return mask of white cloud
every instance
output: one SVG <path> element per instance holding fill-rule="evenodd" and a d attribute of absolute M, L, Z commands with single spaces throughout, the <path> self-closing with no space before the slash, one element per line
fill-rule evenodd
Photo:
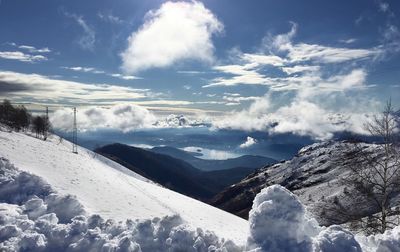
<path fill-rule="evenodd" d="M 110 76 L 121 79 L 126 80 L 143 79 L 141 78 L 136 76 L 130 75 L 126 75 L 115 73 L 117 74 L 110 74 Z"/>
<path fill-rule="evenodd" d="M 320 66 L 300 65 L 294 65 L 296 66 L 285 67 L 281 67 L 282 71 L 289 75 L 296 73 L 310 72 L 314 72 L 320 70 Z"/>
<path fill-rule="evenodd" d="M 253 137 L 248 136 L 245 142 L 239 145 L 240 148 L 247 148 L 257 143 L 256 139 L 252 138 Z"/>
<path fill-rule="evenodd" d="M 240 84 L 245 84 L 266 85 L 268 78 L 256 71 L 253 64 L 246 64 L 244 65 L 231 65 L 217 66 L 213 68 L 219 71 L 225 73 L 233 75 L 232 77 L 222 78 L 224 77 L 216 78 L 209 84 L 203 86 L 204 88 L 208 87 L 219 86 L 234 86 Z"/>
<path fill-rule="evenodd" d="M 211 39 L 213 35 L 222 31 L 223 27 L 222 23 L 216 18 L 214 14 L 201 3 L 196 1 L 191 2 L 165 2 L 159 9 L 150 11 L 146 14 L 145 21 L 138 31 L 134 32 L 128 39 L 128 47 L 121 55 L 123 63 L 122 68 L 127 72 L 131 73 L 152 68 L 161 68 L 169 66 L 181 60 L 186 60 L 190 59 L 205 62 L 213 62 L 213 57 L 214 47 Z"/>
<path fill-rule="evenodd" d="M 20 45 L 19 47 L 18 45 L 18 48 L 29 51 L 31 53 L 50 53 L 51 51 L 50 49 L 46 47 L 42 48 L 37 48 L 33 46 L 24 45 Z"/>
<path fill-rule="evenodd" d="M 379 5 L 379 10 L 383 12 L 385 12 L 389 11 L 389 4 L 385 2 L 380 2 Z"/>
<path fill-rule="evenodd" d="M 141 128 L 147 128 L 152 127 L 152 124 L 156 121 L 156 117 L 148 110 L 140 106 L 129 104 L 119 104 L 109 108 L 101 107 L 78 108 L 77 116 L 78 128 L 83 131 L 88 130 L 92 130 L 108 128 L 117 129 L 126 132 Z M 50 119 L 53 126 L 58 129 L 67 130 L 72 130 L 73 114 L 71 109 L 60 109 L 62 110 L 57 110 L 51 115 Z"/>
<path fill-rule="evenodd" d="M 292 29 L 287 33 L 278 35 L 272 38 L 266 39 L 267 42 L 272 41 L 272 45 L 271 49 L 275 49 L 281 52 L 287 52 L 286 60 L 292 63 L 311 61 L 322 63 L 339 63 L 353 60 L 357 60 L 375 57 L 383 52 L 379 47 L 364 49 L 354 49 L 339 47 L 333 47 L 314 44 L 301 43 L 293 44 L 292 39 L 296 34 L 298 26 L 294 23 L 292 23 Z"/>
<path fill-rule="evenodd" d="M 246 61 L 253 63 L 251 64 L 263 65 L 282 66 L 287 62 L 286 60 L 278 56 L 274 55 L 269 55 L 253 54 L 245 53 L 242 55 L 242 59 Z"/>
<path fill-rule="evenodd" d="M 358 40 L 354 38 L 350 38 L 348 39 L 343 39 L 339 40 L 339 42 L 347 44 L 351 44 L 357 41 Z"/>
<path fill-rule="evenodd" d="M 240 96 L 233 96 L 225 95 L 221 98 L 224 100 L 230 102 L 239 103 L 243 101 L 253 101 L 258 99 L 261 97 L 253 96 L 244 97 Z"/>
<path fill-rule="evenodd" d="M 31 63 L 40 61 L 44 61 L 48 58 L 42 55 L 38 55 L 26 54 L 22 52 L 18 51 L 3 51 L 1 52 L 0 53 L 0 58 L 12 60 L 17 60 L 23 62 L 27 62 Z"/>
<path fill-rule="evenodd" d="M 346 130 L 354 131 L 358 133 L 362 132 L 361 119 L 366 119 L 362 114 L 372 108 L 367 106 L 360 110 L 360 103 L 356 104 L 351 103 L 354 98 L 347 95 L 354 90 L 358 91 L 372 87 L 366 83 L 367 71 L 354 62 L 366 59 L 374 60 L 377 55 L 381 53 L 379 47 L 368 49 L 358 49 L 338 48 L 319 45 L 291 42 L 297 31 L 297 25 L 293 24 L 290 32 L 265 39 L 266 46 L 263 54 L 259 51 L 254 54 L 235 51 L 235 64 L 217 66 L 213 68 L 226 76 L 213 79 L 209 84 L 202 87 L 223 86 L 233 86 L 242 84 L 253 85 L 263 85 L 268 87 L 268 93 L 263 97 L 245 96 L 227 93 L 222 98 L 231 106 L 239 105 L 241 101 L 253 101 L 248 108 L 237 111 L 232 111 L 225 116 L 215 119 L 212 125 L 217 128 L 226 128 L 250 131 L 267 131 L 271 133 L 289 133 L 312 136 L 317 139 L 328 139 L 336 132 Z M 338 70 L 330 65 L 337 66 L 348 62 L 346 70 Z M 342 110 L 341 116 L 334 116 L 334 110 Z M 282 104 L 282 99 L 273 97 L 284 97 L 286 102 Z M 348 123 L 344 120 L 337 121 L 346 116 Z M 265 71 L 271 69 L 275 71 Z"/>
<path fill-rule="evenodd" d="M 238 157 L 240 155 L 231 152 L 219 150 L 211 149 L 204 148 L 195 146 L 191 146 L 182 148 L 184 151 L 201 153 L 202 154 L 201 158 L 204 159 L 220 160 L 224 160 Z"/>
<path fill-rule="evenodd" d="M 69 12 L 64 12 L 64 14 L 68 17 L 72 19 L 80 26 L 83 31 L 83 35 L 77 41 L 80 47 L 85 50 L 93 51 L 96 40 L 96 34 L 93 28 L 87 24 L 83 17 L 75 14 L 67 13 Z"/>
<path fill-rule="evenodd" d="M 49 78 L 51 77 L 35 74 L 28 74 L 6 71 L 0 71 L 0 83 L 5 83 L 9 86 L 13 86 L 6 95 L 12 95 L 15 101 L 26 101 L 29 99 L 39 102 L 64 103 L 94 104 L 103 103 L 112 103 L 150 97 L 154 95 L 147 89 L 136 89 L 129 87 L 115 85 L 94 83 L 90 84 L 73 81 L 69 81 Z"/>
<path fill-rule="evenodd" d="M 343 48 L 331 47 L 314 44 L 299 43 L 301 44 L 292 45 L 290 44 L 283 45 L 283 50 L 287 50 L 289 59 L 293 62 L 299 62 L 310 61 L 310 60 L 323 63 L 339 63 L 348 61 L 353 60 L 370 58 L 379 55 L 381 52 L 381 50 L 377 48 L 367 49 L 355 49 Z"/>
<path fill-rule="evenodd" d="M 85 67 L 76 66 L 72 67 L 61 67 L 61 68 L 74 71 L 81 72 L 86 72 L 97 73 L 101 74 L 99 73 L 104 73 L 104 71 L 100 71 L 95 69 L 96 68 L 90 67 Z"/>
<path fill-rule="evenodd" d="M 223 65 L 215 66 L 213 69 L 228 76 L 214 78 L 203 88 L 219 86 L 254 85 L 265 85 L 276 91 L 294 90 L 313 87 L 340 91 L 339 90 L 347 85 L 341 85 L 340 88 L 332 87 L 335 83 L 335 76 L 340 77 L 344 74 L 340 72 L 330 72 L 326 73 L 324 68 L 328 65 L 336 65 L 340 63 L 350 62 L 350 72 L 354 66 L 355 61 L 365 60 L 368 59 L 373 60 L 377 57 L 382 55 L 383 52 L 380 46 L 374 48 L 364 49 L 353 49 L 337 47 L 330 47 L 321 45 L 301 43 L 293 44 L 292 39 L 295 35 L 297 31 L 297 25 L 293 24 L 291 30 L 287 33 L 264 39 L 267 50 L 267 54 L 256 53 L 256 54 L 240 52 L 238 49 L 234 51 L 234 56 L 236 60 L 235 64 Z M 269 69 L 272 68 L 281 71 L 288 76 L 271 73 L 267 74 L 264 72 L 265 68 Z M 281 54 L 280 56 L 270 53 L 275 51 Z M 332 85 L 326 85 L 332 82 Z"/>
<path fill-rule="evenodd" d="M 100 70 L 95 69 L 97 68 L 89 67 L 84 67 L 76 66 L 74 67 L 61 67 L 61 68 L 79 72 L 91 73 L 98 74 L 105 74 L 112 77 L 120 79 L 127 80 L 141 79 L 143 78 L 139 77 L 131 75 L 126 75 L 118 73 L 105 73 L 107 72 Z"/>
<path fill-rule="evenodd" d="M 316 103 L 304 100 L 297 99 L 286 105 L 280 107 L 274 111 L 271 111 L 268 98 L 264 97 L 257 102 L 251 105 L 249 109 L 243 110 L 238 112 L 234 112 L 227 116 L 218 119 L 213 122 L 213 126 L 217 128 L 223 128 L 236 129 L 250 131 L 267 131 L 272 134 L 291 133 L 303 136 L 309 136 L 321 140 L 325 140 L 331 138 L 334 133 L 346 130 L 358 133 L 365 133 L 363 125 L 368 118 L 365 114 L 353 113 L 337 114 L 330 110 L 326 110 Z"/>
<path fill-rule="evenodd" d="M 122 24 L 123 22 L 120 18 L 110 13 L 98 12 L 98 17 L 102 20 L 106 22 L 108 22 L 114 24 Z"/>
<path fill-rule="evenodd" d="M 182 71 L 177 71 L 177 73 L 192 75 L 201 74 L 206 73 L 203 71 L 187 70 L 180 70 Z"/>

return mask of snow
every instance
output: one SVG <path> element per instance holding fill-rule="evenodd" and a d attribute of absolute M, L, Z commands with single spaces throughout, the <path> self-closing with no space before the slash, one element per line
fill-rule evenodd
<path fill-rule="evenodd" d="M 254 200 L 252 209 L 249 214 L 250 232 L 250 236 L 249 241 L 250 247 L 255 245 L 265 251 L 289 251 L 292 247 L 296 247 L 300 251 L 309 251 L 311 247 L 311 243 L 309 231 L 316 228 L 310 227 L 315 224 L 305 218 L 305 209 L 299 200 L 291 193 L 286 189 L 278 185 L 276 185 L 264 189 L 258 194 Z"/>
<path fill-rule="evenodd" d="M 279 185 L 274 185 L 264 189 L 258 194 L 254 200 L 252 209 L 249 216 L 250 230 L 250 235 L 247 246 L 254 251 L 297 252 L 319 251 L 330 252 L 338 251 L 355 252 L 361 252 L 361 247 L 355 239 L 353 235 L 339 226 L 332 226 L 328 228 L 318 226 L 317 221 L 310 215 L 296 196 L 285 188 Z"/>
<path fill-rule="evenodd" d="M 367 237 L 353 234 L 340 226 L 321 227 L 301 202 L 299 197 L 280 185 L 273 185 L 265 188 L 255 197 L 248 222 L 222 211 L 161 187 L 109 160 L 99 157 L 84 149 L 80 149 L 78 155 L 70 153 L 70 143 L 64 141 L 60 143 L 54 135 L 46 142 L 22 134 L 0 131 L 0 251 L 150 251 L 237 252 L 241 251 L 262 252 L 400 252 L 400 226 L 381 234 Z"/>
<path fill-rule="evenodd" d="M 398 226 L 393 229 L 387 231 L 383 234 L 372 235 L 367 237 L 361 235 L 357 235 L 356 238 L 363 248 L 363 252 L 400 252 L 400 226 Z"/>
<path fill-rule="evenodd" d="M 22 171 L 29 172 L 45 180 L 52 189 L 62 195 L 73 195 L 83 206 L 86 212 L 90 214 L 97 214 L 106 219 L 113 219 L 117 221 L 124 221 L 128 219 L 152 219 L 156 217 L 171 216 L 179 214 L 184 222 L 188 223 L 193 227 L 213 231 L 220 237 L 230 238 L 239 244 L 244 244 L 247 236 L 247 221 L 223 211 L 198 201 L 161 187 L 118 164 L 83 148 L 78 148 L 79 154 L 73 154 L 71 144 L 65 140 L 60 142 L 58 137 L 51 136 L 45 141 L 20 133 L 0 131 L 0 157 L 10 160 L 15 167 Z M 22 173 L 13 184 L 1 190 L 0 195 L 15 195 L 16 199 L 11 203 L 20 203 L 26 199 L 25 191 L 40 190 L 32 194 L 40 196 L 46 194 L 49 188 L 45 187 L 41 189 L 32 187 L 33 181 L 26 181 L 26 173 Z M 19 192 L 12 193 L 6 190 L 19 187 Z M 54 199 L 57 204 L 51 207 L 56 208 L 61 202 Z M 59 220 L 64 221 L 67 215 Z M 57 208 L 65 208 L 61 205 Z"/>
<path fill-rule="evenodd" d="M 76 197 L 69 195 L 61 195 L 54 191 L 42 178 L 17 169 L 5 159 L 0 159 L 1 176 L 0 185 L 1 198 L 0 209 L 0 251 L 161 251 L 225 251 L 242 251 L 243 248 L 239 247 L 229 240 L 219 238 L 212 232 L 191 226 L 178 215 L 167 216 L 158 218 L 117 221 L 111 219 L 105 220 L 100 216 L 87 213 Z M 16 185 L 21 182 L 21 176 L 30 186 L 21 190 Z M 5 192 L 11 184 L 12 189 Z"/>

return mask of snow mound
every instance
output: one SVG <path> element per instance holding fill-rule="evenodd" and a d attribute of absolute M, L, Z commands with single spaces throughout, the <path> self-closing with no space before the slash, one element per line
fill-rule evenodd
<path fill-rule="evenodd" d="M 352 234 L 339 226 L 332 226 L 328 228 L 318 226 L 317 220 L 313 219 L 295 195 L 285 188 L 279 185 L 274 185 L 264 189 L 255 197 L 252 209 L 249 216 L 250 232 L 247 245 L 249 251 L 265 252 L 269 251 L 280 252 L 310 252 L 314 251 L 333 252 L 338 252 L 342 251 L 351 252 L 362 252 L 360 245 Z"/>
<path fill-rule="evenodd" d="M 353 234 L 348 231 L 337 225 L 333 225 L 325 229 L 321 232 L 313 240 L 313 251 L 334 252 L 344 251 L 349 252 L 362 252 L 360 245 L 356 240 Z"/>
<path fill-rule="evenodd" d="M 317 224 L 312 222 L 312 219 L 306 217 L 304 207 L 294 194 L 291 193 L 286 189 L 278 185 L 274 185 L 264 189 L 258 194 L 254 200 L 252 209 L 249 216 L 250 230 L 250 235 L 249 242 L 251 247 L 253 244 L 261 248 L 265 251 L 288 251 L 293 247 L 297 247 L 299 251 L 309 251 L 312 244 L 310 237 L 315 234 Z"/>
<path fill-rule="evenodd" d="M 362 247 L 364 252 L 400 252 L 400 226 L 398 226 L 393 229 L 387 231 L 383 234 L 379 234 L 366 237 L 361 235 L 357 235 L 356 237 L 358 242 L 360 243 Z"/>
<path fill-rule="evenodd" d="M 179 215 L 167 216 L 160 218 L 137 220 L 115 221 L 111 219 L 105 220 L 98 215 L 89 215 L 75 197 L 68 195 L 60 195 L 39 177 L 28 173 L 19 171 L 5 159 L 0 159 L 0 169 L 1 173 L 0 186 L 0 209 L 0 251 L 146 251 L 243 251 L 230 240 L 219 239 L 213 232 L 203 230 L 199 228 L 194 229 L 186 224 Z"/>

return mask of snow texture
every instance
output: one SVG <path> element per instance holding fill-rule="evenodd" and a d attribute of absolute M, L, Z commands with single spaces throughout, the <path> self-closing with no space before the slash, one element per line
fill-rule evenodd
<path fill-rule="evenodd" d="M 248 225 L 247 221 L 231 214 L 201 202 L 162 187 L 112 161 L 83 148 L 78 147 L 78 154 L 72 153 L 71 143 L 65 140 L 60 141 L 59 137 L 52 135 L 45 141 L 17 132 L 0 131 L 0 156 L 8 160 L 23 173 L 17 179 L 14 186 L 7 186 L 1 195 L 13 195 L 14 199 L 11 203 L 19 203 L 28 197 L 25 193 L 35 191 L 33 194 L 45 200 L 41 195 L 47 195 L 47 187 L 40 189 L 30 185 L 34 182 L 28 181 L 26 173 L 33 174 L 43 179 L 60 195 L 73 195 L 82 205 L 88 214 L 97 214 L 106 219 L 112 219 L 116 221 L 125 221 L 129 219 L 151 219 L 166 216 L 180 215 L 184 223 L 189 224 L 194 228 L 199 228 L 215 232 L 219 237 L 232 239 L 236 244 L 245 244 L 247 235 Z M 66 205 L 57 207 L 61 202 L 59 198 L 54 200 L 57 204 L 50 205 L 56 212 L 66 208 Z M 70 216 L 66 215 L 58 216 L 60 222 L 65 222 Z M 21 192 L 6 192 L 14 187 L 21 189 Z M 63 202 L 71 200 L 67 198 L 62 200 Z M 71 209 L 76 209 L 72 205 Z"/>
<path fill-rule="evenodd" d="M 53 191 L 50 186 L 37 176 L 17 170 L 6 159 L 0 159 L 1 178 L 0 183 L 0 251 L 138 251 L 242 251 L 243 249 L 237 246 L 230 240 L 219 239 L 213 232 L 205 231 L 200 228 L 194 229 L 185 223 L 179 215 L 167 216 L 160 218 L 137 220 L 129 220 L 117 222 L 111 219 L 105 220 L 98 215 L 88 215 L 76 198 L 70 195 L 60 195 Z"/>
<path fill-rule="evenodd" d="M 92 153 L 82 149 L 79 155 L 71 154 L 60 144 L 55 144 L 53 139 L 46 142 L 15 133 L 0 132 L 0 251 L 150 251 L 237 252 L 241 251 L 262 252 L 400 252 L 400 227 L 375 236 L 354 235 L 340 226 L 320 227 L 295 194 L 280 185 L 274 185 L 263 189 L 255 198 L 248 222 L 238 221 L 236 217 L 160 187 L 108 160 L 95 157 Z M 124 205 L 130 197 L 138 197 L 131 207 Z M 111 177 L 116 185 L 106 182 L 105 177 Z M 73 186 L 66 187 L 65 180 L 74 182 Z M 101 187 L 105 189 L 94 194 L 93 190 Z M 79 166 L 71 162 L 67 162 L 68 158 L 73 159 Z M 92 204 L 96 200 L 106 200 L 98 204 Z M 97 206 L 101 210 L 99 213 L 94 212 Z M 47 148 L 47 152 L 40 152 L 41 148 Z M 239 242 L 247 239 L 247 244 Z M 139 185 L 144 190 L 138 190 Z"/>
<path fill-rule="evenodd" d="M 328 252 L 342 251 L 355 252 L 361 252 L 360 246 L 350 232 L 344 230 L 339 226 L 332 226 L 328 228 L 319 227 L 317 221 L 311 217 L 299 200 L 295 195 L 280 185 L 274 185 L 264 189 L 258 194 L 254 200 L 252 209 L 249 216 L 250 234 L 247 247 L 252 251 L 297 252 L 321 251 Z"/>

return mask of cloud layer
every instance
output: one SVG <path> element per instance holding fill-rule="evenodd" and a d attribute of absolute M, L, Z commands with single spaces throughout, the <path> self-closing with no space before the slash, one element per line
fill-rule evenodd
<path fill-rule="evenodd" d="M 203 87 L 207 88 L 216 86 L 261 85 L 267 88 L 266 95 L 261 97 L 243 97 L 239 94 L 224 95 L 223 99 L 232 103 L 228 105 L 236 105 L 244 101 L 253 101 L 248 108 L 237 111 L 233 111 L 226 116 L 214 121 L 214 127 L 221 128 L 239 129 L 248 131 L 255 130 L 267 131 L 271 133 L 292 133 L 307 136 L 311 136 L 317 139 L 327 139 L 332 137 L 335 132 L 347 130 L 365 134 L 362 125 L 367 119 L 366 112 L 372 113 L 377 104 L 373 99 L 362 97 L 363 92 L 374 86 L 367 83 L 367 72 L 364 62 L 372 62 L 380 57 L 384 52 L 381 46 L 364 49 L 358 49 L 302 43 L 294 43 L 293 39 L 296 34 L 298 26 L 293 23 L 289 32 L 273 36 L 269 35 L 264 38 L 261 48 L 254 53 L 247 53 L 236 49 L 232 51 L 232 64 L 215 66 L 214 70 L 220 72 L 223 77 L 214 78 L 211 82 Z"/>
<path fill-rule="evenodd" d="M 128 38 L 128 47 L 121 55 L 123 63 L 122 67 L 126 72 L 133 73 L 151 68 L 161 68 L 169 66 L 180 60 L 196 60 L 204 62 L 213 62 L 213 57 L 214 47 L 211 39 L 214 34 L 220 33 L 223 29 L 222 23 L 217 19 L 213 13 L 209 10 L 200 2 L 192 1 L 194 2 L 165 2 L 159 9 L 150 11 L 146 15 L 144 24 Z"/>
<path fill-rule="evenodd" d="M 78 126 L 81 131 L 109 128 L 116 129 L 126 132 L 141 128 L 145 128 L 152 127 L 152 125 L 156 120 L 155 116 L 148 110 L 140 106 L 129 104 L 119 104 L 109 108 L 99 107 L 82 108 L 78 110 L 77 116 Z M 73 114 L 71 109 L 62 109 L 54 112 L 51 116 L 51 122 L 54 127 L 59 129 L 68 131 L 72 129 Z"/>
<path fill-rule="evenodd" d="M 28 102 L 30 101 L 43 103 L 43 102 L 60 104 L 98 104 L 117 103 L 123 101 L 128 101 L 136 99 L 149 97 L 153 95 L 148 89 L 136 89 L 129 87 L 106 84 L 91 83 L 91 84 L 74 81 L 61 80 L 42 75 L 34 74 L 27 74 L 8 71 L 0 71 L 0 97 L 5 98 L 12 94 L 14 102 Z"/>
<path fill-rule="evenodd" d="M 0 53 L 0 58 L 5 59 L 13 60 L 17 60 L 23 62 L 27 62 L 31 63 L 40 61 L 44 61 L 48 58 L 42 55 L 36 55 L 28 54 L 23 52 L 17 51 L 3 51 L 1 52 Z"/>

